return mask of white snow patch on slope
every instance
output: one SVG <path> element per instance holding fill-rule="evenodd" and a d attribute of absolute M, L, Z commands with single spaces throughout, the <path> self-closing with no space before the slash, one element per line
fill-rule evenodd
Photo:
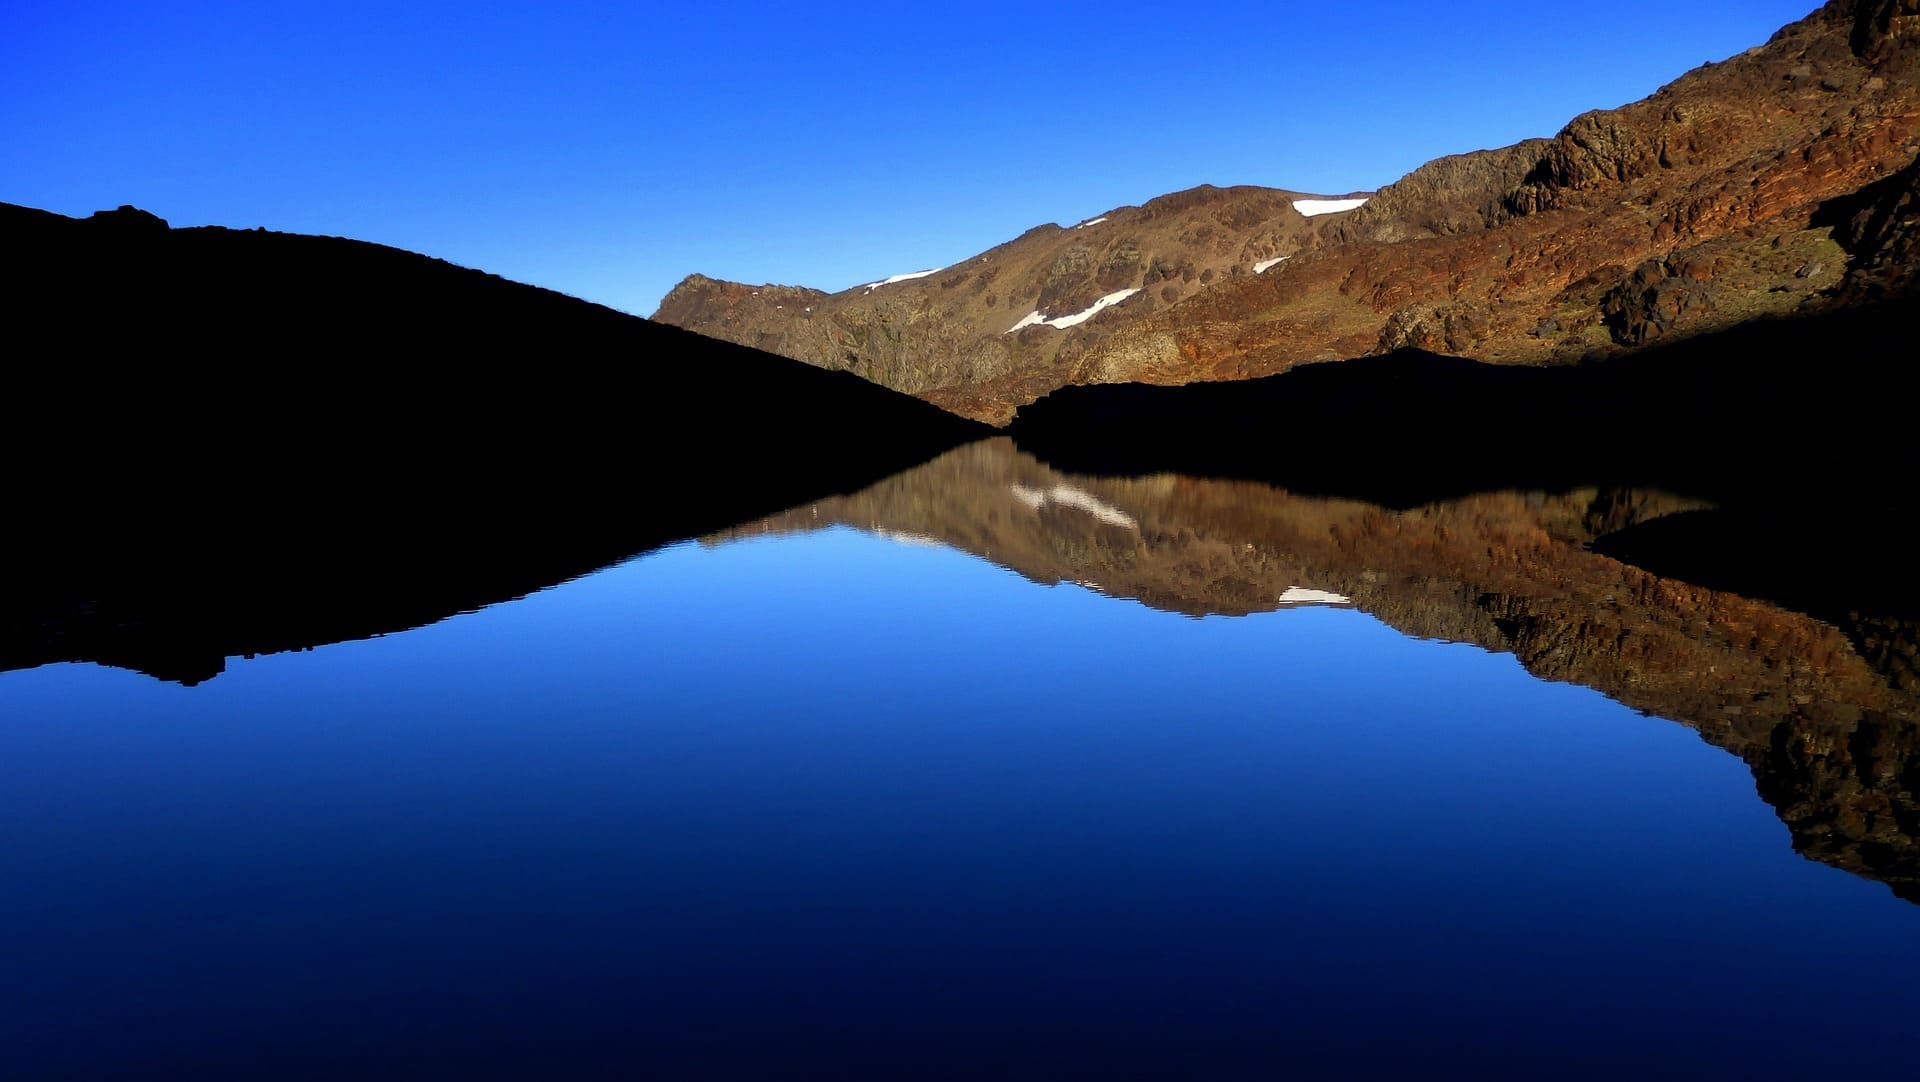
<path fill-rule="evenodd" d="M 1014 333 L 1029 326 L 1044 325 L 1063 329 L 1078 325 L 1106 308 L 1119 303 L 1139 292 L 1139 288 L 1128 288 L 1099 298 L 1088 308 L 1080 312 L 1051 319 L 1043 318 L 1038 310 L 1031 312 L 1004 333 Z"/>
<path fill-rule="evenodd" d="M 1137 529 L 1137 523 L 1130 515 L 1100 500 L 1090 493 L 1069 485 L 1060 484 L 1046 490 L 1034 489 L 1015 483 L 1009 486 L 1015 498 L 1036 512 L 1051 503 L 1083 511 L 1103 523 L 1128 529 Z"/>
<path fill-rule="evenodd" d="M 927 270 L 891 276 L 882 280 L 866 284 L 863 288 L 869 293 L 882 286 L 928 277 L 945 268 L 934 268 Z"/>
<path fill-rule="evenodd" d="M 1337 200 L 1305 199 L 1294 201 L 1293 206 L 1301 214 L 1308 217 L 1354 210 L 1368 202 L 1367 198 L 1338 199 Z"/>
<path fill-rule="evenodd" d="M 1104 216 L 1081 222 L 1073 228 L 1078 229 L 1082 229 L 1105 222 L 1109 219 Z"/>
<path fill-rule="evenodd" d="M 1253 265 L 1253 273 L 1259 274 L 1289 259 L 1291 256 L 1282 256 L 1263 261 L 1257 262 Z"/>
<path fill-rule="evenodd" d="M 1352 605 L 1351 597 L 1317 589 L 1298 586 L 1291 586 L 1278 597 L 1279 605 Z"/>

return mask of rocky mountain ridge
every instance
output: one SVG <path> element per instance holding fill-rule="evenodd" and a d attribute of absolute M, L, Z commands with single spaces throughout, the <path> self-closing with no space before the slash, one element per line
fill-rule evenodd
<path fill-rule="evenodd" d="M 1555 137 L 1435 160 L 1385 188 L 1358 210 L 1293 222 L 1250 195 L 1221 199 L 1207 256 L 1166 255 L 1175 265 L 1231 258 L 1238 269 L 1189 279 L 1155 303 L 1123 302 L 1076 326 L 1004 334 L 1021 304 L 957 268 L 922 281 L 802 301 L 802 311 L 714 302 L 735 287 L 691 279 L 663 303 L 658 319 L 829 367 L 849 369 L 969 416 L 1004 423 L 1019 406 L 1063 385 L 1132 381 L 1167 384 L 1258 377 L 1307 363 L 1419 348 L 1503 364 L 1553 365 L 1595 360 L 1757 321 L 1791 317 L 1884 297 L 1912 286 L 1915 173 L 1920 173 L 1920 118 L 1915 0 L 1834 0 L 1745 53 L 1689 72 L 1641 102 L 1576 117 Z M 1105 246 L 1084 245 L 1087 273 L 1039 305 L 1045 316 L 1125 287 L 1149 292 L 1167 281 L 1165 267 L 1119 255 L 1149 248 L 1131 238 L 1136 225 L 1115 215 Z M 1253 264 L 1284 254 L 1290 258 L 1252 274 Z"/>
<path fill-rule="evenodd" d="M 653 319 L 825 367 L 849 370 L 890 387 L 927 397 L 952 388 L 1018 380 L 1049 370 L 1067 342 L 1097 340 L 1110 328 L 1172 307 L 1218 283 L 1268 272 L 1319 243 L 1324 230 L 1364 196 L 1321 197 L 1269 188 L 1203 186 L 1108 211 L 1071 226 L 1041 225 L 1002 245 L 948 267 L 904 273 L 835 293 L 802 287 L 723 282 L 696 274 L 680 282 L 663 300 Z"/>

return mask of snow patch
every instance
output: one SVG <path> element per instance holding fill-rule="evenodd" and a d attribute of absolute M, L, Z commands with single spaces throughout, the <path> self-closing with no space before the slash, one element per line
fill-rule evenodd
<path fill-rule="evenodd" d="M 1128 529 L 1138 530 L 1137 522 L 1128 514 L 1100 500 L 1090 493 L 1070 485 L 1058 484 L 1046 490 L 1034 489 L 1015 483 L 1009 487 L 1017 500 L 1036 512 L 1050 503 L 1079 510 L 1106 524 Z"/>
<path fill-rule="evenodd" d="M 1344 595 L 1316 589 L 1298 586 L 1291 586 L 1279 596 L 1278 603 L 1283 606 L 1302 605 L 1330 605 L 1343 606 L 1352 604 L 1352 599 Z"/>
<path fill-rule="evenodd" d="M 1253 273 L 1260 274 L 1273 267 L 1288 260 L 1291 256 L 1282 256 L 1263 261 L 1257 262 L 1253 265 Z"/>
<path fill-rule="evenodd" d="M 869 293 L 878 288 L 884 286 L 917 279 L 925 278 L 937 273 L 944 268 L 935 268 L 916 272 L 894 275 L 872 283 L 865 284 L 863 288 Z"/>
<path fill-rule="evenodd" d="M 1043 318 L 1038 310 L 1031 312 L 1005 332 L 1011 334 L 1029 326 L 1042 325 L 1063 329 L 1078 325 L 1108 307 L 1120 303 L 1140 291 L 1137 287 L 1118 291 L 1100 298 L 1088 308 L 1080 312 L 1051 319 Z"/>
<path fill-rule="evenodd" d="M 1301 215 L 1310 217 L 1353 210 L 1365 204 L 1369 199 L 1362 198 L 1331 200 L 1321 199 L 1304 199 L 1294 201 L 1293 206 Z"/>

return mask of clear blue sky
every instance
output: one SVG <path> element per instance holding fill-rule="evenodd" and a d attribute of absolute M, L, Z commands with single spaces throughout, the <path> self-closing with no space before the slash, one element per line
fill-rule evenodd
<path fill-rule="evenodd" d="M 94 3 L 87 0 L 7 0 L 0 16 L 0 199 L 77 215 L 130 201 L 181 225 L 216 224 L 351 236 L 406 247 L 643 314 L 686 272 L 831 288 L 955 261 L 1045 221 L 1069 222 L 1190 185 L 1254 183 L 1325 193 L 1377 187 L 1432 157 L 1552 133 L 1576 113 L 1638 99 L 1697 64 L 1735 54 L 1816 7 L 1814 0 L 1627 0 L 1569 7 L 1480 2 L 1037 4 L 485 3 Z"/>

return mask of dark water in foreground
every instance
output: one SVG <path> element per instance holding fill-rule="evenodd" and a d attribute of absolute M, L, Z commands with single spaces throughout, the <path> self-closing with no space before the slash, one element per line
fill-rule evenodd
<path fill-rule="evenodd" d="M 8 1078 L 731 1077 L 1805 1077 L 1910 1067 L 1920 998 L 1920 908 L 1905 900 L 1895 811 L 1907 767 L 1859 750 L 1861 727 L 1901 748 L 1904 702 L 1837 660 L 1740 668 L 1775 647 L 1811 659 L 1826 625 L 1661 583 L 1561 539 L 1554 497 L 1511 497 L 1406 515 L 1332 501 L 1252 506 L 1246 491 L 1172 479 L 1098 488 L 1001 462 L 972 504 L 948 516 L 886 491 L 643 557 L 520 600 L 397 635 L 245 660 L 197 688 L 85 664 L 0 673 L 0 1075 Z M 1556 603 L 1589 615 L 1588 578 L 1632 637 L 1602 627 L 1611 655 L 1547 624 Z M 1370 553 L 1364 531 L 1419 560 L 1398 568 Z M 1673 636 L 1682 612 L 1704 613 L 1700 639 Z"/>

